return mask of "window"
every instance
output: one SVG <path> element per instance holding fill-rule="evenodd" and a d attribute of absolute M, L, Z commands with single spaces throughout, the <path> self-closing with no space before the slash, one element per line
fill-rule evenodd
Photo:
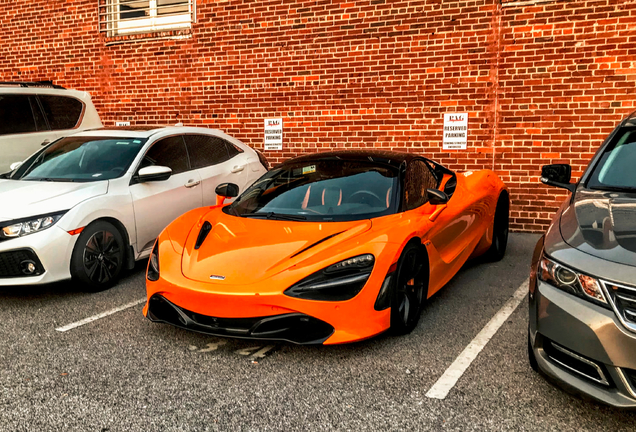
<path fill-rule="evenodd" d="M 30 102 L 28 96 L 24 95 L 6 95 L 0 95 L 0 135 L 5 135 L 18 133 L 33 132 L 37 131 L 35 122 Z"/>
<path fill-rule="evenodd" d="M 84 106 L 82 102 L 76 99 L 67 97 L 43 95 L 38 95 L 51 130 L 62 130 L 75 128 L 79 122 Z"/>
<path fill-rule="evenodd" d="M 76 137 L 72 136 L 61 139 L 34 155 L 22 165 L 11 178 L 15 179 L 39 181 L 82 182 L 88 182 L 106 180 L 121 177 L 127 170 L 143 146 L 146 140 L 142 139 L 119 137 Z"/>
<path fill-rule="evenodd" d="M 50 129 L 46 121 L 40 105 L 37 100 L 37 96 L 29 96 L 30 104 L 31 102 L 31 107 L 35 121 L 36 125 L 36 129 L 39 131 L 46 131 Z"/>
<path fill-rule="evenodd" d="M 185 139 L 193 170 L 219 164 L 229 159 L 228 148 L 225 140 L 214 136 L 196 135 L 186 135 Z"/>
<path fill-rule="evenodd" d="M 196 13 L 196 0 L 99 0 L 100 32 L 106 32 L 108 37 L 146 33 L 161 32 L 176 30 L 190 29 Z"/>
<path fill-rule="evenodd" d="M 347 221 L 367 219 L 397 213 L 398 202 L 395 198 L 398 188 L 399 171 L 397 167 L 380 164 L 366 160 L 324 160 L 316 159 L 311 161 L 285 163 L 271 170 L 240 195 L 228 209 L 224 208 L 224 212 L 244 217 L 263 217 L 274 218 L 278 215 L 286 215 L 294 220 L 309 221 Z"/>
<path fill-rule="evenodd" d="M 146 154 L 143 159 L 140 168 L 151 166 L 165 166 L 171 168 L 173 174 L 178 174 L 189 170 L 187 153 L 182 136 L 175 136 L 163 139 L 154 144 Z"/>
<path fill-rule="evenodd" d="M 407 169 L 405 180 L 405 196 L 406 210 L 411 210 L 419 207 L 427 202 L 427 189 L 431 188 L 433 189 L 437 187 L 437 183 L 427 164 L 423 161 L 419 160 L 415 160 L 410 163 Z"/>

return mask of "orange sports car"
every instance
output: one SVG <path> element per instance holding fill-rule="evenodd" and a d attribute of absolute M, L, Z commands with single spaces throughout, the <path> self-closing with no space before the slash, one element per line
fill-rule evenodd
<path fill-rule="evenodd" d="M 455 173 L 435 162 L 413 154 L 378 151 L 342 151 L 302 156 L 288 161 L 270 170 L 229 205 L 222 205 L 223 199 L 236 197 L 239 188 L 229 182 L 217 187 L 218 205 L 190 211 L 171 223 L 158 238 L 150 258 L 147 274 L 147 302 L 143 314 L 152 321 L 167 323 L 186 329 L 218 336 L 287 341 L 302 344 L 338 344 L 366 339 L 389 329 L 398 334 L 408 333 L 416 326 L 425 301 L 446 284 L 470 257 L 486 254 L 493 260 L 500 260 L 505 252 L 508 235 L 509 199 L 506 185 L 490 170 Z"/>

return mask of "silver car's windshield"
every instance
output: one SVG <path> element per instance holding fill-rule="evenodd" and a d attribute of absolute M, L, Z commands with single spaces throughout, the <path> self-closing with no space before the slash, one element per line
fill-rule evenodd
<path fill-rule="evenodd" d="M 623 127 L 616 134 L 604 150 L 590 177 L 587 186 L 593 189 L 608 190 L 636 190 L 636 175 L 634 171 L 636 167 L 636 128 L 632 127 Z"/>
<path fill-rule="evenodd" d="M 76 182 L 87 182 L 111 179 L 122 176 L 127 170 L 146 141 L 145 138 L 89 137 L 82 136 L 62 138 L 25 161 L 9 178 L 16 180 Z"/>

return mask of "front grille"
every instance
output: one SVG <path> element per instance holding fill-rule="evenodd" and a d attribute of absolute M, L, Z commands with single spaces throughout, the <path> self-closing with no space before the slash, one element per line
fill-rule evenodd
<path fill-rule="evenodd" d="M 603 365 L 585 357 L 557 344 L 546 338 L 543 343 L 543 349 L 548 356 L 550 360 L 556 363 L 563 368 L 604 386 L 611 386 L 612 384 L 608 373 Z"/>
<path fill-rule="evenodd" d="M 7 278 L 26 277 L 37 276 L 43 274 L 44 270 L 36 254 L 30 249 L 20 249 L 4 252 L 0 252 L 0 278 Z M 26 269 L 26 265 L 30 262 L 35 265 L 35 271 L 29 273 Z"/>
<path fill-rule="evenodd" d="M 330 325 L 316 318 L 299 313 L 294 313 L 271 316 L 243 318 L 220 318 L 200 314 L 181 308 L 160 295 L 154 294 L 148 302 L 148 317 L 151 321 L 162 322 L 186 329 L 217 336 L 222 336 L 253 339 L 282 340 L 300 344 L 320 344 L 333 334 L 334 328 Z"/>
<path fill-rule="evenodd" d="M 630 330 L 636 332 L 636 288 L 605 281 L 603 283 L 607 292 L 611 304 L 615 312 L 622 323 L 626 327 Z"/>

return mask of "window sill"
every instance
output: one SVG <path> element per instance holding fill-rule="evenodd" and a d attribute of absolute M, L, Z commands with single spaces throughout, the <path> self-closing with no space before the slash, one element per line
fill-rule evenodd
<path fill-rule="evenodd" d="M 132 43 L 165 39 L 188 39 L 192 37 L 192 28 L 181 29 L 154 31 L 150 31 L 121 34 L 123 35 L 109 36 L 103 35 L 103 40 L 106 46 L 128 43 Z"/>

